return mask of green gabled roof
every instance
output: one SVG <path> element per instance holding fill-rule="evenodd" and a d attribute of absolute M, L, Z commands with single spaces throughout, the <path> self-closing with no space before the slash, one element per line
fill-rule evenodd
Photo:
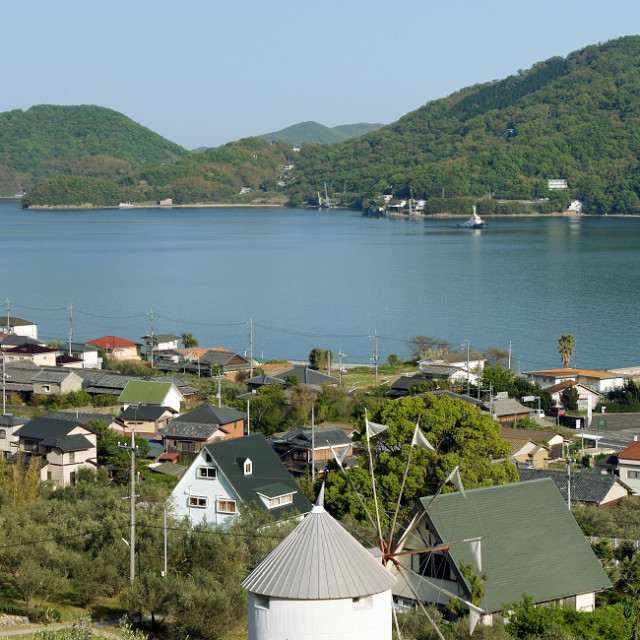
<path fill-rule="evenodd" d="M 467 491 L 466 499 L 458 492 L 440 495 L 430 506 L 426 517 L 437 537 L 444 543 L 459 541 L 475 537 L 482 537 L 482 573 L 487 577 L 483 583 L 484 593 L 480 606 L 487 612 L 500 611 L 507 603 L 520 600 L 523 594 L 531 595 L 537 603 L 605 589 L 612 586 L 610 581 L 551 478 L 509 484 Z M 462 563 L 471 564 L 477 573 L 469 543 L 454 544 L 449 552 L 457 567 Z M 423 509 L 431 498 L 420 498 Z"/>
<path fill-rule="evenodd" d="M 295 481 L 265 438 L 260 432 L 247 436 L 220 441 L 205 445 L 203 452 L 211 455 L 216 466 L 225 477 L 243 503 L 247 504 L 254 502 L 260 507 L 266 509 L 264 502 L 259 498 L 260 494 L 272 497 L 293 493 L 293 502 L 269 510 L 277 520 L 290 511 L 295 511 L 300 514 L 308 512 L 311 505 Z M 249 458 L 252 463 L 252 473 L 245 475 L 243 468 L 243 462 Z"/>
<path fill-rule="evenodd" d="M 161 405 L 163 402 L 172 386 L 171 382 L 156 382 L 150 381 L 132 380 L 127 383 L 118 400 L 123 403 L 135 403 Z"/>

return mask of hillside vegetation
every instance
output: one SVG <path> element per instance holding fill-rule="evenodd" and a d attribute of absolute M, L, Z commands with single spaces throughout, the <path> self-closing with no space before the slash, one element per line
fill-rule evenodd
<path fill-rule="evenodd" d="M 300 152 L 293 152 L 290 143 L 251 138 L 151 166 L 148 161 L 127 171 L 129 200 L 146 201 L 170 197 L 177 203 L 214 202 L 265 202 L 316 205 L 326 181 L 330 198 L 343 206 L 364 209 L 381 194 L 427 199 L 426 211 L 466 212 L 477 202 L 482 213 L 563 210 L 573 198 L 581 199 L 588 213 L 640 213 L 640 167 L 637 151 L 640 146 L 640 36 L 631 36 L 578 50 L 565 58 L 554 57 L 506 79 L 466 88 L 448 97 L 432 101 L 379 130 L 336 144 L 302 144 Z M 97 144 L 88 166 L 76 157 L 76 171 L 67 163 L 63 174 L 77 173 L 106 180 L 100 192 L 107 193 L 107 183 L 114 184 L 116 172 L 89 170 L 104 155 L 121 169 L 135 160 Z M 25 203 L 51 203 L 69 183 L 59 180 L 29 191 Z M 30 158 L 27 146 L 22 147 L 23 164 L 13 162 L 11 170 L 24 173 L 44 164 L 39 174 L 53 175 L 46 158 Z M 554 178 L 566 179 L 570 188 L 560 192 L 549 192 L 547 180 Z M 94 202 L 80 187 L 68 190 L 78 202 Z M 61 149 L 70 146 L 69 134 L 56 142 Z M 513 201 L 508 205 L 498 204 L 499 199 Z M 7 169 L 0 166 L 0 181 Z"/>
<path fill-rule="evenodd" d="M 170 161 L 186 154 L 186 150 L 113 110 L 95 106 L 69 106 L 37 105 L 25 111 L 17 110 L 0 113 L 0 195 L 11 195 L 56 175 L 90 176 L 96 178 L 112 178 L 129 173 L 144 166 Z"/>
<path fill-rule="evenodd" d="M 384 124 L 362 123 L 329 127 L 313 121 L 309 121 L 290 126 L 284 129 L 259 136 L 259 137 L 273 142 L 282 141 L 299 147 L 302 143 L 332 144 L 354 138 L 382 128 Z"/>

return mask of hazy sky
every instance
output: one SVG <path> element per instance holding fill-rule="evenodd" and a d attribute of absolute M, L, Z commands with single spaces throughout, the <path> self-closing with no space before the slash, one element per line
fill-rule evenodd
<path fill-rule="evenodd" d="M 428 101 L 445 96 L 462 87 L 504 77 L 545 59 L 640 30 L 640 2 L 636 0 L 535 0 L 281 0 L 1 0 L 0 70 L 2 84 L 0 111 L 26 109 L 35 104 L 92 104 L 112 108 L 184 147 L 215 146 L 247 136 L 271 132 L 309 119 L 331 126 L 360 122 L 391 122 Z"/>

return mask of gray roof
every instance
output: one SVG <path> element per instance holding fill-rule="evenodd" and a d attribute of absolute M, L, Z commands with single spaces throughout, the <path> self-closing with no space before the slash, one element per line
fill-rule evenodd
<path fill-rule="evenodd" d="M 123 420 L 133 420 L 154 421 L 160 419 L 166 412 L 175 413 L 174 410 L 168 407 L 155 405 L 142 405 L 138 406 L 130 406 L 123 410 L 122 413 L 117 417 Z"/>
<path fill-rule="evenodd" d="M 89 449 L 94 446 L 83 434 L 75 434 L 73 435 L 65 436 L 58 438 L 45 439 L 42 443 L 45 446 L 50 446 L 58 448 L 64 452 L 77 451 Z"/>
<path fill-rule="evenodd" d="M 177 422 L 173 419 L 166 427 L 158 429 L 164 438 L 184 438 L 201 441 L 208 440 L 219 427 L 218 425 L 214 425 L 201 423 Z"/>
<path fill-rule="evenodd" d="M 68 370 L 56 371 L 46 370 L 42 370 L 33 376 L 32 380 L 36 382 L 41 382 L 62 383 L 73 373 Z"/>
<path fill-rule="evenodd" d="M 312 428 L 309 426 L 300 426 L 278 437 L 272 436 L 270 439 L 273 444 L 285 444 L 293 449 L 311 449 L 312 445 Z M 343 430 L 336 428 L 320 428 L 316 427 L 314 435 L 315 447 L 318 448 L 327 446 L 327 442 L 330 446 L 342 446 L 352 444 L 352 440 L 345 434 Z"/>
<path fill-rule="evenodd" d="M 502 416 L 524 414 L 528 415 L 532 410 L 528 407 L 524 406 L 514 399 L 506 398 L 508 399 L 493 399 L 492 408 L 494 414 L 499 417 Z"/>
<path fill-rule="evenodd" d="M 176 463 L 168 462 L 162 462 L 150 467 L 151 471 L 159 473 L 166 475 L 176 476 L 180 476 L 186 471 L 187 467 Z"/>
<path fill-rule="evenodd" d="M 93 447 L 92 443 L 82 434 L 67 435 L 77 426 L 81 426 L 91 432 L 91 429 L 77 421 L 64 420 L 45 417 L 38 417 L 32 419 L 13 434 L 23 438 L 39 440 L 42 446 L 59 448 L 63 451 L 75 451 L 88 449 Z"/>
<path fill-rule="evenodd" d="M 321 506 L 315 505 L 304 519 L 254 570 L 241 584 L 249 592 L 272 597 L 299 600 L 325 600 L 363 597 L 388 591 L 396 584 L 396 579 Z"/>
<path fill-rule="evenodd" d="M 246 419 L 246 414 L 230 407 L 216 407 L 210 404 L 204 404 L 174 419 L 172 423 L 178 422 L 199 423 L 211 425 L 222 425 L 237 421 Z"/>
<path fill-rule="evenodd" d="M 617 482 L 631 492 L 630 488 L 613 475 L 590 472 L 571 472 L 571 499 L 586 504 L 601 504 L 611 489 Z M 568 477 L 566 471 L 558 470 L 518 468 L 520 481 L 534 480 L 540 478 L 551 478 L 565 501 L 568 496 Z"/>
<path fill-rule="evenodd" d="M 302 365 L 296 365 L 290 368 L 272 376 L 284 382 L 290 376 L 294 376 L 298 378 L 301 383 L 313 386 L 320 386 L 324 384 L 330 384 L 335 385 L 339 384 L 339 380 L 336 378 Z"/>

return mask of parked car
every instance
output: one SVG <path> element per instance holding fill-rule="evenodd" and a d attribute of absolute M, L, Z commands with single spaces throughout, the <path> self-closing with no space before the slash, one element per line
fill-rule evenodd
<path fill-rule="evenodd" d="M 544 418 L 545 414 L 543 410 L 541 409 L 534 409 L 530 411 L 530 417 L 533 418 Z"/>
<path fill-rule="evenodd" d="M 566 415 L 566 410 L 563 408 L 557 407 L 553 407 L 547 411 L 547 415 L 553 417 Z"/>

